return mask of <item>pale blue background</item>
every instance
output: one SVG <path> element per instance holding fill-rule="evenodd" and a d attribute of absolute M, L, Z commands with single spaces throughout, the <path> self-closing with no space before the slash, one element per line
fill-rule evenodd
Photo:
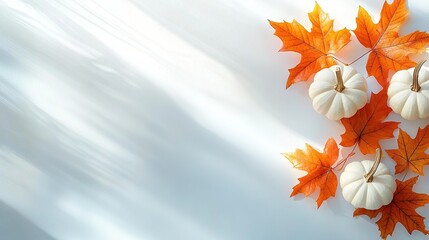
<path fill-rule="evenodd" d="M 306 13 L 312 10 L 315 1 L 260 0 L 118 0 L 92 1 L 2 0 L 0 7 L 0 238 L 8 240 L 20 239 L 43 240 L 186 240 L 227 239 L 235 240 L 284 239 L 376 239 L 379 234 L 376 225 L 366 217 L 352 218 L 353 208 L 343 200 L 338 189 L 337 198 L 329 200 L 317 211 L 314 197 L 289 199 L 290 190 L 304 173 L 293 168 L 279 153 L 304 147 L 305 141 L 321 149 L 331 135 L 339 142 L 343 129 L 339 122 L 330 121 L 313 110 L 307 94 L 308 83 L 297 84 L 285 91 L 285 83 L 289 69 L 299 61 L 299 54 L 277 52 L 281 45 L 266 19 L 278 21 L 296 19 L 309 27 Z M 337 27 L 354 28 L 359 3 L 377 18 L 383 1 L 338 1 L 320 0 L 319 4 L 337 20 Z M 427 30 L 429 9 L 425 0 L 409 2 L 411 17 L 403 31 L 407 33 L 414 29 Z M 349 62 L 364 52 L 353 35 L 353 43 L 345 48 L 340 57 Z M 402 226 L 397 226 L 393 239 L 427 239 L 417 231 L 410 237 Z M 414 122 L 403 122 L 402 127 L 414 134 L 419 126 L 426 126 L 428 119 Z M 428 177 L 422 177 L 416 191 L 429 192 Z M 365 75 L 365 58 L 353 65 Z M 372 92 L 380 89 L 371 77 L 369 82 Z M 384 141 L 382 147 L 391 148 L 397 144 L 393 141 Z M 429 218 L 428 207 L 417 210 Z M 393 171 L 394 164 L 387 157 L 385 161 Z M 393 113 L 389 119 L 402 120 Z M 358 154 L 353 160 L 362 159 Z"/>

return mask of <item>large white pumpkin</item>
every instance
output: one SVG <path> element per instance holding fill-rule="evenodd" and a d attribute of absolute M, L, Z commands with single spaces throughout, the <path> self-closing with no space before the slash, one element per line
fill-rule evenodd
<path fill-rule="evenodd" d="M 309 89 L 309 95 L 312 100 L 313 108 L 319 113 L 332 120 L 336 120 L 353 116 L 356 112 L 366 104 L 367 100 L 367 84 L 365 78 L 361 75 L 353 68 L 350 66 L 343 66 L 335 65 L 331 67 L 323 69 L 316 73 L 314 80 Z"/>
<path fill-rule="evenodd" d="M 370 210 L 376 210 L 383 206 L 388 204 L 392 201 L 396 186 L 395 178 L 391 174 L 387 167 L 382 163 L 380 163 L 381 159 L 381 153 L 380 149 L 377 149 L 376 157 L 375 161 L 366 160 L 359 162 L 353 162 L 347 165 L 340 178 L 340 184 L 344 198 L 356 208 L 364 208 Z"/>
<path fill-rule="evenodd" d="M 429 117 L 429 73 L 428 68 L 422 67 L 425 61 L 418 63 L 415 68 L 411 68 L 407 70 L 402 70 L 397 72 L 392 76 L 388 90 L 389 104 L 393 111 L 401 115 L 404 119 L 411 120 L 419 118 L 425 118 Z"/>

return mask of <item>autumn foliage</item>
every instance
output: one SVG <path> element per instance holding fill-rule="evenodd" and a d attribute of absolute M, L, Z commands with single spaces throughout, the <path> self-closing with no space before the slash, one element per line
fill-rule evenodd
<path fill-rule="evenodd" d="M 301 193 L 308 196 L 314 192 L 319 187 L 319 196 L 316 201 L 319 208 L 323 202 L 330 197 L 334 197 L 337 189 L 338 181 L 336 176 L 331 166 L 337 161 L 339 153 L 338 147 L 334 139 L 330 138 L 326 144 L 323 152 L 318 151 L 308 144 L 306 146 L 305 150 L 298 149 L 293 153 L 285 153 L 283 154 L 292 164 L 296 168 L 307 172 L 307 175 L 298 179 L 300 183 L 293 187 L 293 191 L 291 197 Z"/>
<path fill-rule="evenodd" d="M 290 73 L 286 86 L 287 88 L 296 82 L 307 81 L 313 74 L 322 69 L 335 65 L 336 62 L 331 54 L 337 53 L 341 49 L 350 42 L 350 32 L 345 28 L 338 31 L 333 31 L 333 20 L 330 19 L 328 14 L 324 12 L 316 2 L 314 10 L 308 14 L 312 27 L 310 32 L 304 28 L 301 24 L 294 20 L 291 22 L 277 22 L 269 21 L 271 25 L 275 30 L 275 34 L 282 40 L 283 45 L 280 51 L 293 51 L 301 54 L 301 60 L 299 64 L 293 68 L 289 69 Z"/>
<path fill-rule="evenodd" d="M 398 149 L 391 149 L 386 151 L 389 155 L 396 163 L 395 170 L 397 174 L 401 173 L 409 169 L 416 173 L 420 175 L 424 175 L 423 168 L 425 165 L 429 165 L 429 155 L 424 152 L 429 148 L 429 126 L 424 127 L 426 128 L 421 129 L 419 128 L 415 138 L 411 138 L 408 133 L 400 129 L 399 136 L 397 141 L 398 145 Z"/>
<path fill-rule="evenodd" d="M 370 154 L 375 153 L 375 150 L 380 147 L 379 141 L 385 139 L 394 138 L 393 131 L 398 128 L 399 122 L 389 121 L 385 121 L 385 120 L 392 110 L 387 105 L 387 95 L 386 91 L 382 91 L 377 94 L 373 93 L 369 103 L 361 109 L 353 116 L 350 118 L 344 118 L 340 120 L 346 130 L 341 136 L 342 140 L 340 144 L 345 147 L 350 147 L 357 143 L 359 145 L 360 151 L 364 154 Z"/>
<path fill-rule="evenodd" d="M 392 4 L 384 3 L 380 16 L 380 20 L 376 25 L 367 11 L 362 7 L 359 8 L 358 15 L 356 19 L 357 28 L 353 31 L 360 43 L 365 47 L 369 49 L 365 54 L 369 54 L 366 67 L 369 76 L 374 76 L 381 86 L 386 87 L 389 71 L 396 71 L 409 68 L 415 66 L 415 62 L 409 58 L 410 55 L 423 53 L 429 43 L 429 34 L 425 32 L 416 31 L 401 37 L 398 32 L 408 16 L 408 12 L 406 8 L 406 0 L 396 0 Z M 275 35 L 279 37 L 283 44 L 281 51 L 293 51 L 301 54 L 301 61 L 293 68 L 289 69 L 289 75 L 286 86 L 288 88 L 293 84 L 302 81 L 308 81 L 314 73 L 322 69 L 337 64 L 334 54 L 338 52 L 350 42 L 350 31 L 344 28 L 338 31 L 333 31 L 333 20 L 330 19 L 328 14 L 323 11 L 320 6 L 316 3 L 314 10 L 308 14 L 312 27 L 310 32 L 294 19 L 292 22 L 279 22 L 269 21 L 270 25 L 275 29 Z"/>
<path fill-rule="evenodd" d="M 375 24 L 368 11 L 360 6 L 356 18 L 356 29 L 350 30 L 345 28 L 335 31 L 333 27 L 334 23 L 316 2 L 314 9 L 308 15 L 312 26 L 310 31 L 295 20 L 278 22 L 268 21 L 274 30 L 274 34 L 283 42 L 280 51 L 292 51 L 301 54 L 300 62 L 289 71 L 286 88 L 296 83 L 304 81 L 311 81 L 312 76 L 320 70 L 337 64 L 349 65 L 367 57 L 366 70 L 369 77 L 373 76 L 382 88 L 380 92 L 371 94 L 370 101 L 352 117 L 341 119 L 341 123 L 344 128 L 340 143 L 341 147 L 353 147 L 349 155 L 337 163 L 339 155 L 339 148 L 333 137 L 327 141 L 323 152 L 319 151 L 307 144 L 305 149 L 298 149 L 293 152 L 283 154 L 292 164 L 294 168 L 305 171 L 306 175 L 298 179 L 299 183 L 293 187 L 291 197 L 301 194 L 308 196 L 314 193 L 319 193 L 316 201 L 319 208 L 326 199 L 335 196 L 338 184 L 337 173 L 354 153 L 357 146 L 362 154 L 373 154 L 380 145 L 380 141 L 394 138 L 394 134 L 400 123 L 386 120 L 392 111 L 388 105 L 387 89 L 389 84 L 389 75 L 397 71 L 410 68 L 416 65 L 410 56 L 423 53 L 429 44 L 429 34 L 421 31 L 416 31 L 400 36 L 399 31 L 409 15 L 406 5 L 406 0 L 395 0 L 390 4 L 385 1 L 380 13 L 380 21 Z M 397 148 L 386 150 L 389 157 L 396 163 L 395 174 L 403 174 L 402 180 L 396 180 L 397 188 L 391 203 L 376 210 L 356 209 L 354 216 L 367 215 L 372 219 L 382 215 L 376 222 L 383 239 L 393 234 L 395 228 L 398 223 L 402 224 L 410 234 L 415 230 L 419 231 L 424 234 L 429 234 L 424 223 L 425 218 L 415 211 L 418 207 L 422 207 L 429 203 L 429 195 L 414 192 L 413 187 L 418 181 L 418 176 L 404 180 L 409 172 L 420 175 L 424 175 L 424 167 L 429 165 L 429 154 L 425 154 L 429 147 L 429 126 L 418 129 L 416 136 L 412 138 L 408 133 L 400 128 L 397 140 Z M 350 42 L 352 31 L 359 43 L 368 49 L 362 56 L 348 64 L 343 62 L 335 55 Z"/>
<path fill-rule="evenodd" d="M 359 8 L 358 15 L 356 19 L 357 27 L 354 31 L 357 38 L 362 45 L 370 49 L 370 52 L 366 66 L 367 71 L 369 76 L 374 76 L 381 86 L 387 86 L 387 81 L 390 70 L 395 71 L 411 68 L 415 66 L 415 62 L 408 58 L 410 54 L 424 53 L 429 42 L 429 33 L 417 31 L 403 36 L 399 36 L 398 31 L 408 16 L 408 12 L 406 8 L 406 0 L 397 0 L 390 4 L 385 2 L 381 11 L 380 21 L 375 24 L 366 10 L 362 7 Z"/>
<path fill-rule="evenodd" d="M 424 222 L 424 218 L 416 212 L 416 209 L 429 203 L 429 195 L 416 193 L 412 189 L 419 177 L 414 177 L 406 181 L 402 181 L 396 180 L 397 188 L 394 194 L 394 198 L 390 204 L 384 206 L 377 210 L 368 210 L 360 208 L 355 210 L 353 216 L 366 215 L 373 219 L 381 213 L 381 218 L 376 223 L 378 226 L 380 231 L 380 235 L 384 240 L 388 235 L 392 235 L 397 223 L 401 223 L 410 234 L 416 229 L 424 234 L 429 234 L 429 232 L 426 228 Z"/>

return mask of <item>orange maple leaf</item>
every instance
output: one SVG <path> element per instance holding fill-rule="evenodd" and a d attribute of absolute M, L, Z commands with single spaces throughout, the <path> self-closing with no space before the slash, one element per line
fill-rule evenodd
<path fill-rule="evenodd" d="M 370 102 L 368 103 L 353 116 L 349 118 L 340 119 L 346 131 L 341 135 L 342 139 L 340 145 L 347 147 L 353 146 L 354 144 L 358 143 L 360 151 L 364 154 L 368 154 L 375 153 L 376 148 L 380 148 L 379 141 L 383 139 L 394 138 L 393 132 L 398 126 L 399 122 L 395 122 L 391 121 L 387 122 L 383 122 L 392 110 L 387 105 L 387 94 L 385 89 L 376 94 L 372 93 Z"/>
<path fill-rule="evenodd" d="M 317 188 L 321 189 L 317 200 L 318 209 L 323 202 L 330 197 L 334 197 L 335 195 L 338 183 L 336 175 L 333 171 L 332 166 L 338 159 L 339 150 L 337 144 L 333 138 L 330 138 L 326 143 L 323 153 L 316 150 L 308 144 L 306 144 L 306 150 L 297 149 L 294 153 L 285 153 L 283 154 L 293 165 L 296 168 L 307 172 L 307 175 L 298 179 L 300 183 L 293 187 L 292 197 L 302 192 L 306 197 L 313 193 Z"/>
<path fill-rule="evenodd" d="M 369 76 L 374 76 L 381 86 L 386 87 L 389 70 L 396 71 L 414 67 L 416 63 L 409 59 L 409 54 L 414 54 L 423 53 L 429 43 L 429 33 L 417 31 L 404 36 L 399 36 L 398 31 L 405 20 L 408 14 L 406 6 L 406 0 L 397 0 L 390 4 L 385 2 L 381 11 L 380 21 L 375 25 L 368 13 L 363 7 L 359 7 L 358 16 L 356 19 L 357 27 L 354 31 L 359 42 L 366 47 L 371 48 L 366 67 Z"/>
<path fill-rule="evenodd" d="M 275 34 L 282 40 L 283 45 L 280 51 L 293 51 L 302 54 L 300 63 L 289 70 L 290 74 L 287 81 L 286 88 L 297 82 L 306 81 L 315 73 L 324 68 L 326 68 L 336 64 L 336 62 L 331 55 L 337 52 L 350 42 L 350 31 L 345 28 L 338 31 L 333 31 L 333 20 L 330 19 L 328 14 L 324 12 L 316 1 L 316 4 L 313 11 L 308 14 L 310 20 L 312 24 L 311 32 L 309 32 L 299 23 L 295 19 L 291 22 L 277 22 L 269 21 L 270 25 L 275 29 Z"/>
<path fill-rule="evenodd" d="M 429 165 L 429 155 L 424 152 L 429 148 L 429 126 L 424 127 L 426 128 L 421 129 L 419 128 L 415 138 L 413 140 L 406 132 L 401 129 L 400 130 L 397 142 L 398 144 L 398 149 L 394 149 L 386 150 L 387 154 L 397 163 L 395 169 L 396 175 L 404 171 L 409 168 L 417 174 L 424 175 L 423 169 L 424 165 Z"/>
<path fill-rule="evenodd" d="M 379 215 L 380 212 L 382 215 L 380 219 L 375 223 L 379 226 L 380 236 L 384 239 L 393 234 L 395 227 L 398 222 L 402 224 L 407 230 L 410 235 L 415 229 L 425 234 L 429 234 L 424 223 L 424 217 L 418 214 L 415 210 L 419 207 L 421 207 L 429 203 L 429 195 L 425 194 L 419 194 L 411 191 L 418 179 L 418 175 L 404 182 L 396 180 L 397 186 L 392 202 L 376 210 L 367 210 L 362 208 L 356 209 L 353 215 L 355 217 L 361 215 L 366 215 L 372 219 Z"/>

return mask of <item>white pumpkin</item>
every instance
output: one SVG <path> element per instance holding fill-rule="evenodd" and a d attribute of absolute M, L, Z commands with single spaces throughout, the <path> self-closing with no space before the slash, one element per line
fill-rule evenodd
<path fill-rule="evenodd" d="M 424 67 L 422 67 L 425 61 L 421 61 L 415 68 L 411 68 L 407 70 L 402 70 L 397 72 L 392 76 L 388 90 L 388 102 L 393 111 L 401 115 L 404 119 L 411 120 L 419 118 L 425 118 L 429 117 L 429 71 Z"/>
<path fill-rule="evenodd" d="M 367 100 L 367 84 L 365 78 L 361 75 L 353 68 L 350 66 L 343 66 L 335 65 L 331 67 L 323 69 L 316 73 L 314 80 L 309 89 L 309 95 L 312 100 L 313 108 L 319 113 L 332 120 L 336 120 L 353 116 L 356 112 L 366 104 Z"/>
<path fill-rule="evenodd" d="M 395 178 L 391 174 L 387 167 L 382 163 L 380 163 L 381 159 L 381 153 L 380 149 L 377 149 L 376 157 L 375 161 L 366 160 L 359 162 L 353 162 L 347 165 L 340 178 L 340 185 L 342 189 L 342 193 L 347 202 L 351 203 L 355 208 L 364 208 L 370 210 L 376 210 L 383 206 L 388 204 L 392 201 L 396 186 Z"/>

